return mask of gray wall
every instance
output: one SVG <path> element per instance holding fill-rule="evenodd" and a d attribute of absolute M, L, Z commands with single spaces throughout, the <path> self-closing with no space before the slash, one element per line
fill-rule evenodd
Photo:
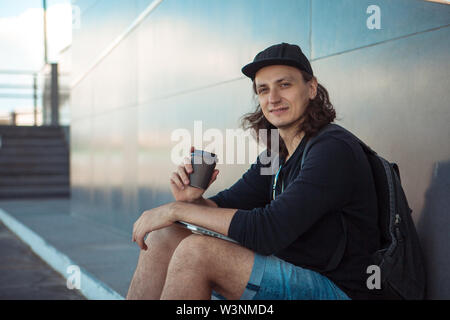
<path fill-rule="evenodd" d="M 170 153 L 176 142 L 171 141 L 171 133 L 177 128 L 185 128 L 192 132 L 194 120 L 203 120 L 203 132 L 209 128 L 238 128 L 239 117 L 253 109 L 250 81 L 240 74 L 240 68 L 252 59 L 257 52 L 274 43 L 286 42 L 299 44 L 310 59 L 317 78 L 328 90 L 341 124 L 355 133 L 384 157 L 399 164 L 403 183 L 419 231 L 427 261 L 429 278 L 428 298 L 450 298 L 449 253 L 450 125 L 449 89 L 450 75 L 450 6 L 418 0 L 376 0 L 381 12 L 381 30 L 368 30 L 366 8 L 375 1 L 355 0 L 287 0 L 279 1 L 257 0 L 204 1 L 200 0 L 164 0 L 151 14 L 71 90 L 71 163 L 72 211 L 109 225 L 129 234 L 136 218 L 145 210 L 172 200 L 168 182 L 169 173 L 176 167 L 170 160 Z M 72 73 L 75 77 L 84 73 L 95 58 L 152 2 L 143 0 L 127 1 L 86 0 L 75 2 L 81 9 L 80 28 L 74 29 L 72 49 Z M 206 195 L 212 195 L 232 184 L 254 159 L 249 159 L 245 165 L 219 165 L 221 173 Z"/>

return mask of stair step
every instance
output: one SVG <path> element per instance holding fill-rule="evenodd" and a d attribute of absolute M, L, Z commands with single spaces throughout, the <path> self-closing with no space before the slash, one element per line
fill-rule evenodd
<path fill-rule="evenodd" d="M 26 162 L 8 162 L 0 163 L 0 170 L 3 169 L 32 169 L 41 168 L 64 167 L 68 167 L 68 165 L 67 161 L 59 162 L 52 161 L 52 159 L 48 159 L 50 160 L 46 162 L 38 162 L 34 161 Z"/>
<path fill-rule="evenodd" d="M 0 154 L 0 166 L 16 165 L 17 164 L 23 165 L 46 164 L 63 164 L 68 163 L 69 159 L 68 155 L 56 155 L 58 156 L 50 155 L 44 155 L 31 157 L 22 155 L 4 155 Z"/>
<path fill-rule="evenodd" d="M 0 186 L 18 186 L 29 185 L 27 186 L 34 185 L 69 185 L 70 183 L 68 175 L 30 175 L 26 176 L 21 175 L 17 176 L 0 176 Z"/>
<path fill-rule="evenodd" d="M 63 127 L 55 126 L 42 126 L 38 127 L 28 126 L 4 126 L 0 125 L 0 198 L 56 197 L 61 196 L 67 197 L 70 196 L 70 187 L 69 176 L 70 172 L 69 163 L 69 150 L 65 135 L 65 131 Z"/>
<path fill-rule="evenodd" d="M 42 131 L 43 132 L 39 131 L 32 133 L 23 131 L 21 132 L 8 132 L 0 133 L 0 135 L 4 140 L 12 138 L 60 138 L 64 138 L 64 136 L 63 132 L 59 131 L 52 132 Z"/>
<path fill-rule="evenodd" d="M 4 146 L 0 148 L 0 155 L 11 155 L 32 156 L 36 156 L 45 155 L 50 156 L 68 154 L 68 148 L 65 146 L 49 146 L 45 147 L 39 146 L 29 146 L 25 148 L 21 147 L 4 147 Z"/>
<path fill-rule="evenodd" d="M 61 138 L 55 138 L 57 139 L 49 138 L 2 138 L 2 148 L 7 147 L 32 147 L 36 146 L 43 147 L 47 147 L 54 146 L 52 147 L 61 146 L 66 146 L 66 145 L 65 141 Z"/>
<path fill-rule="evenodd" d="M 4 125 L 0 125 L 0 135 L 5 134 L 21 134 L 28 133 L 31 135 L 38 133 L 61 133 L 63 129 L 61 128 L 63 127 L 55 126 L 22 126 Z"/>
<path fill-rule="evenodd" d="M 0 167 L 0 178 L 1 180 L 1 176 L 28 175 L 35 175 L 58 174 L 69 174 L 69 165 L 46 165 L 44 164 L 39 166 L 28 166 L 4 167 Z"/>
<path fill-rule="evenodd" d="M 0 198 L 15 198 L 38 197 L 58 197 L 63 196 L 65 197 L 70 195 L 70 186 L 64 185 L 56 185 L 52 186 L 12 186 L 0 186 Z"/>

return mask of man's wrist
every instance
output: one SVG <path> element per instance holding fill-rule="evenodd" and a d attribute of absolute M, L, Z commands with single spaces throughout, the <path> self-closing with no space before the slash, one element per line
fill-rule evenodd
<path fill-rule="evenodd" d="M 169 216 L 171 221 L 177 221 L 181 220 L 179 213 L 181 212 L 180 208 L 180 204 L 183 202 L 177 201 L 169 203 Z"/>
<path fill-rule="evenodd" d="M 200 197 L 190 202 L 190 203 L 199 205 L 203 205 L 205 201 L 206 200 L 202 197 L 204 196 L 200 196 Z"/>

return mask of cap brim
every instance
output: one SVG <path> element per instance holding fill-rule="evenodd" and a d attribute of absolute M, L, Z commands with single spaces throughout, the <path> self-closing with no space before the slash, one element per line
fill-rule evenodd
<path fill-rule="evenodd" d="M 267 59 L 263 59 L 256 62 L 253 62 L 246 65 L 241 69 L 242 73 L 251 79 L 254 80 L 256 74 L 261 68 L 272 65 L 287 65 L 295 67 L 305 71 L 305 72 L 309 72 L 303 68 L 297 61 L 290 59 L 285 59 L 287 58 L 282 59 L 278 58 L 269 58 Z"/>

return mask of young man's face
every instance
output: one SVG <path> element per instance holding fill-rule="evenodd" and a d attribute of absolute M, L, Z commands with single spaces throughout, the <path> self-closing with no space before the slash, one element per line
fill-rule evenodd
<path fill-rule="evenodd" d="M 315 77 L 307 83 L 304 82 L 302 74 L 297 68 L 283 65 L 273 65 L 262 68 L 255 74 L 255 81 L 256 91 L 263 114 L 269 122 L 279 129 L 287 129 L 298 124 L 302 115 L 305 111 L 310 99 L 314 99 L 316 94 L 317 84 Z"/>

